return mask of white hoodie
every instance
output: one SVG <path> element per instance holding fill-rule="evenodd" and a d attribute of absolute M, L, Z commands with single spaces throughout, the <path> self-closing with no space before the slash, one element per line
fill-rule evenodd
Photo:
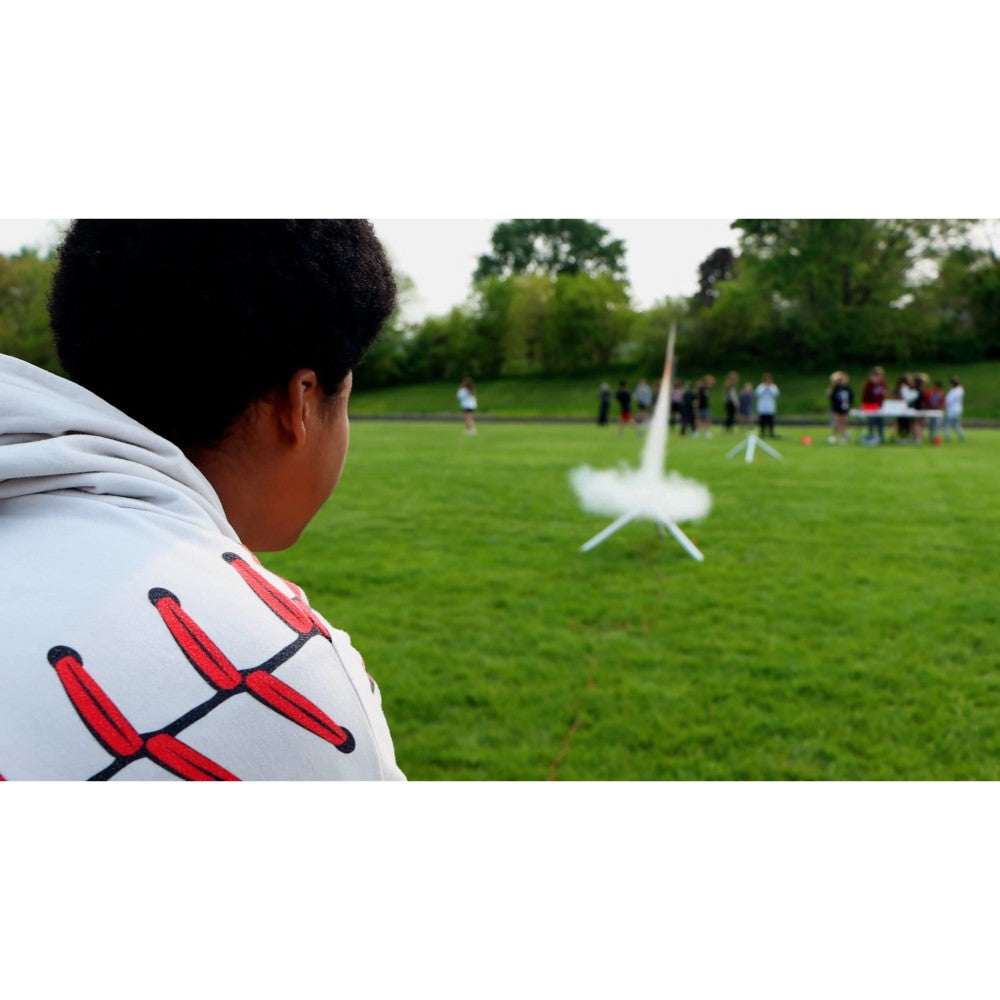
<path fill-rule="evenodd" d="M 377 688 L 349 639 L 310 608 L 300 589 L 263 568 L 235 534 L 211 485 L 179 449 L 85 389 L 24 362 L 0 355 L 0 774 L 5 779 L 401 779 Z"/>

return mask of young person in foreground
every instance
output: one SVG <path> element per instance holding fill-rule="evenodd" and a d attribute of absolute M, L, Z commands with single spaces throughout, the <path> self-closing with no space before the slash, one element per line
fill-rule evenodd
<path fill-rule="evenodd" d="M 377 688 L 348 637 L 310 608 L 302 591 L 263 568 L 252 553 L 290 547 L 336 486 L 349 448 L 348 402 L 353 372 L 394 306 L 396 282 L 371 225 L 357 220 L 269 221 L 77 221 L 61 244 L 49 308 L 59 356 L 73 383 L 8 357 L 0 357 L 0 772 L 5 779 L 401 779 Z"/>

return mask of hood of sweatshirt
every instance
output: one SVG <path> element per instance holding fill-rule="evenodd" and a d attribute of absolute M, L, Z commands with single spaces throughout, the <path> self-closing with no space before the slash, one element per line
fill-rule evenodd
<path fill-rule="evenodd" d="M 5 500 L 71 492 L 80 497 L 92 498 L 95 503 L 143 509 L 216 530 L 239 543 L 211 484 L 177 447 L 84 388 L 23 361 L 0 354 L 0 511 Z"/>

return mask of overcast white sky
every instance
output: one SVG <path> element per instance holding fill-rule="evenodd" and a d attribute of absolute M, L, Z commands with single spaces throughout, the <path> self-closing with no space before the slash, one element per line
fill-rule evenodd
<path fill-rule="evenodd" d="M 376 227 L 398 269 L 412 277 L 416 283 L 415 313 L 439 314 L 464 300 L 470 289 L 471 276 L 481 254 L 488 251 L 492 231 L 499 219 L 426 221 L 408 220 L 375 220 Z M 724 246 L 737 247 L 729 220 L 638 220 L 598 219 L 613 237 L 625 239 L 626 261 L 634 299 L 639 308 L 647 308 L 656 300 L 668 296 L 691 295 L 697 290 L 697 267 L 716 247 Z"/>

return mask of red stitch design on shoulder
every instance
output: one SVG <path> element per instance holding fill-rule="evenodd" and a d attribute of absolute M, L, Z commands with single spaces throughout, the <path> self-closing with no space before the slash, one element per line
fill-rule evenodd
<path fill-rule="evenodd" d="M 303 635 L 311 633 L 314 629 L 313 621 L 301 605 L 282 594 L 247 562 L 235 553 L 228 552 L 223 555 L 223 559 L 232 566 L 267 607 L 293 630 Z"/>
<path fill-rule="evenodd" d="M 70 647 L 56 646 L 49 650 L 48 657 L 76 711 L 97 741 L 117 759 L 115 770 L 141 756 L 148 756 L 180 776 L 193 780 L 240 780 L 225 769 L 169 734 L 158 733 L 145 737 L 140 735 L 84 667 L 80 655 Z"/>
<path fill-rule="evenodd" d="M 124 757 L 134 756 L 142 749 L 143 741 L 139 734 L 84 668 L 79 654 L 69 647 L 57 646 L 49 650 L 48 657 L 74 707 L 89 730 L 108 752 L 115 756 Z"/>
<path fill-rule="evenodd" d="M 239 779 L 221 766 L 170 735 L 161 733 L 150 738 L 146 744 L 148 754 L 168 770 L 187 780 L 202 780 L 233 781 Z"/>
<path fill-rule="evenodd" d="M 309 616 L 317 630 L 326 638 L 332 641 L 329 631 L 317 613 L 309 605 L 302 588 L 293 582 L 282 578 L 284 583 L 294 592 L 295 599 Z"/>
<path fill-rule="evenodd" d="M 214 695 L 154 732 L 140 734 L 85 668 L 80 654 L 68 646 L 52 646 L 47 656 L 73 706 L 90 733 L 114 760 L 90 780 L 106 780 L 137 759 L 147 758 L 186 780 L 240 780 L 237 776 L 177 738 L 177 734 L 210 713 L 231 696 L 244 692 L 290 721 L 334 746 L 340 753 L 351 754 L 357 746 L 354 736 L 304 695 L 272 674 L 279 666 L 293 657 L 309 639 L 320 633 L 332 642 L 330 632 L 302 599 L 289 599 L 241 557 L 231 552 L 223 555 L 263 603 L 297 634 L 294 640 L 262 663 L 240 671 L 182 606 L 177 596 L 162 587 L 149 590 L 148 598 L 186 659 L 214 690 Z M 297 596 L 303 593 L 290 584 Z"/>
<path fill-rule="evenodd" d="M 355 741 L 351 733 L 337 724 L 308 699 L 278 678 L 263 671 L 255 671 L 246 676 L 246 685 L 254 696 L 289 719 L 330 743 L 343 753 L 350 753 L 355 747 Z"/>
<path fill-rule="evenodd" d="M 206 634 L 181 607 L 176 596 L 163 588 L 154 588 L 149 593 L 149 599 L 160 615 L 174 639 L 189 661 L 208 683 L 218 690 L 233 690 L 242 683 L 242 675 Z"/>
<path fill-rule="evenodd" d="M 310 700 L 262 667 L 254 667 L 242 673 L 230 662 L 189 614 L 183 610 L 177 597 L 162 588 L 155 588 L 149 592 L 149 598 L 187 659 L 203 677 L 218 690 L 230 694 L 245 689 L 258 700 L 293 722 L 327 741 L 343 753 L 351 753 L 355 747 L 355 740 L 350 732 L 336 723 Z M 285 658 L 281 658 L 271 666 L 272 671 Z M 311 628 L 305 635 L 314 634 Z"/>

